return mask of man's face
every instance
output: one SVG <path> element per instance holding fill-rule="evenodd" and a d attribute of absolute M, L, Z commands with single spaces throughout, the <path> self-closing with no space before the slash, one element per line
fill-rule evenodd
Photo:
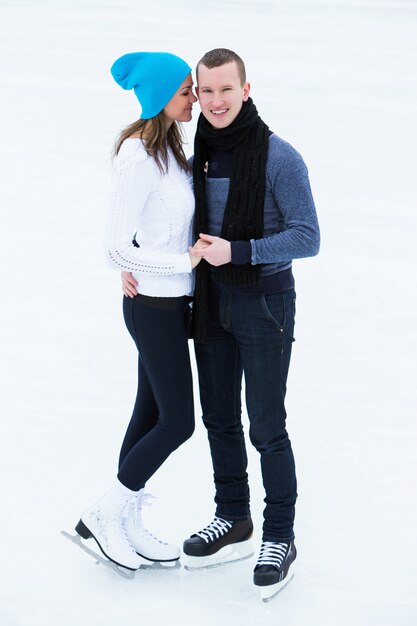
<path fill-rule="evenodd" d="M 210 69 L 201 64 L 198 69 L 198 74 L 197 79 L 198 83 L 197 92 L 202 113 L 212 126 L 219 129 L 229 126 L 237 116 L 241 109 L 243 102 L 248 100 L 250 88 L 249 82 L 242 85 L 238 70 L 237 63 L 234 61 L 223 65 Z"/>

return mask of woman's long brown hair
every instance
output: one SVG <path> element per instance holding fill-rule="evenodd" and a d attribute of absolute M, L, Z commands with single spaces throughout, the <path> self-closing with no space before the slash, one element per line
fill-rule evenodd
<path fill-rule="evenodd" d="M 187 162 L 183 149 L 183 133 L 179 123 L 174 121 L 167 131 L 165 117 L 162 111 L 156 116 L 146 120 L 139 119 L 125 128 L 116 139 L 114 150 L 114 156 L 118 154 L 124 140 L 135 134 L 139 136 L 144 142 L 144 146 L 148 154 L 154 158 L 162 174 L 166 174 L 168 167 L 168 147 L 172 150 L 174 156 L 179 165 L 184 171 L 189 172 L 190 168 Z"/>

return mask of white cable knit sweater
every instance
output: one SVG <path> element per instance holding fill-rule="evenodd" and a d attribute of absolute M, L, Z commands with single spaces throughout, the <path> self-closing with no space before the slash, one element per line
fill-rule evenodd
<path fill-rule="evenodd" d="M 168 174 L 161 174 L 153 158 L 148 155 L 141 140 L 137 138 L 129 138 L 124 141 L 114 162 L 112 183 L 113 187 L 112 198 L 106 238 L 106 257 L 110 266 L 121 271 L 131 271 L 138 282 L 137 292 L 149 296 L 172 297 L 192 294 L 194 285 L 190 256 L 187 247 L 192 244 L 192 221 L 194 213 L 194 197 L 191 185 L 192 177 L 181 170 L 171 152 L 169 156 Z M 135 247 L 132 242 L 134 238 L 140 247 Z"/>

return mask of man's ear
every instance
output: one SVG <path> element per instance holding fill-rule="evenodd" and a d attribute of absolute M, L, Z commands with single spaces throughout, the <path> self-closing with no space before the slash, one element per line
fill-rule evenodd
<path fill-rule="evenodd" d="M 250 83 L 245 83 L 243 87 L 243 101 L 247 101 L 248 100 L 251 86 Z"/>

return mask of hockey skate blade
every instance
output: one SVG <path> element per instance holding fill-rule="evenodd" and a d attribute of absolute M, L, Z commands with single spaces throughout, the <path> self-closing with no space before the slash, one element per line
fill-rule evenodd
<path fill-rule="evenodd" d="M 281 592 L 284 587 L 291 581 L 294 576 L 294 570 L 292 569 L 285 578 L 285 579 L 273 585 L 269 585 L 264 587 L 260 587 L 261 593 L 261 599 L 263 603 L 266 603 L 273 599 L 277 594 Z"/>
<path fill-rule="evenodd" d="M 184 553 L 182 554 L 181 559 L 183 565 L 186 570 L 191 571 L 212 568 L 234 562 L 237 562 L 245 560 L 253 556 L 254 552 L 251 540 L 227 545 L 214 554 L 206 557 L 202 557 L 190 556 Z"/>
<path fill-rule="evenodd" d="M 89 547 L 84 544 L 81 539 L 80 535 L 73 535 L 65 531 L 61 531 L 62 535 L 80 548 L 94 559 L 98 565 L 101 564 L 105 566 L 111 570 L 115 572 L 124 578 L 131 579 L 135 578 L 135 571 L 124 568 L 109 560 Z"/>

